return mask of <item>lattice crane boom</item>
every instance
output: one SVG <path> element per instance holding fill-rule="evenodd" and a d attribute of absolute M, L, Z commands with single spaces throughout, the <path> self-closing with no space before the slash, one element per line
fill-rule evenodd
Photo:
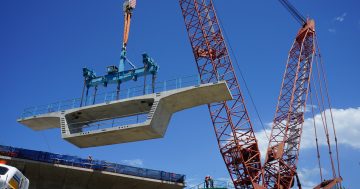
<path fill-rule="evenodd" d="M 233 100 L 229 101 L 210 104 L 208 106 L 221 154 L 224 160 L 231 178 L 234 184 L 235 188 L 262 188 L 259 184 L 262 180 L 262 174 L 259 148 L 254 133 L 253 127 L 249 117 L 235 72 L 229 54 L 213 5 L 212 0 L 179 0 L 180 5 L 196 62 L 198 70 L 202 83 L 216 82 L 220 80 L 225 80 L 233 96 Z"/>
<path fill-rule="evenodd" d="M 264 167 L 264 177 L 265 181 L 264 185 L 268 188 L 290 188 L 293 184 L 297 166 L 303 124 L 307 98 L 309 92 L 312 64 L 315 53 L 315 22 L 312 20 L 308 20 L 305 26 L 300 29 L 289 53 L 288 59 L 277 106 L 268 148 Z"/>

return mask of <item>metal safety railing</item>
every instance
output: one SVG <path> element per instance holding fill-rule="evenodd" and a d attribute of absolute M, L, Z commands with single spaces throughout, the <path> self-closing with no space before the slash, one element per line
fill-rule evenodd
<path fill-rule="evenodd" d="M 146 121 L 148 115 L 146 114 L 139 114 L 132 116 L 128 117 L 116 118 L 109 118 L 109 120 L 102 120 L 95 122 L 93 122 L 94 120 L 82 122 L 78 122 L 67 124 L 70 126 L 69 129 L 70 132 L 78 132 L 80 128 L 83 132 L 95 130 L 110 128 L 120 125 L 127 125 L 139 123 Z"/>
<path fill-rule="evenodd" d="M 209 181 L 207 185 L 206 182 L 201 183 L 194 186 L 189 186 L 188 189 L 207 189 L 205 188 L 214 189 L 229 189 L 234 187 L 230 185 L 232 184 L 230 184 L 224 181 L 217 180 L 213 180 L 213 183 L 212 183 Z"/>
<path fill-rule="evenodd" d="M 185 180 L 185 175 L 177 174 L 163 171 L 141 168 L 102 161 L 101 160 L 83 159 L 76 156 L 64 155 L 57 154 L 46 152 L 31 150 L 0 145 L 0 155 L 10 157 L 40 162 L 54 164 L 58 164 L 76 167 L 91 169 L 99 171 L 104 171 L 122 174 L 153 179 L 164 181 L 167 181 L 184 184 Z"/>
<path fill-rule="evenodd" d="M 101 93 L 94 95 L 90 95 L 81 102 L 81 98 L 77 98 L 66 100 L 59 101 L 54 103 L 26 108 L 21 114 L 20 118 L 24 118 L 43 114 L 48 113 L 62 111 L 70 109 L 82 107 L 102 103 L 106 103 L 120 99 L 125 99 L 138 96 L 155 93 L 163 92 L 167 91 L 186 87 L 195 86 L 200 84 L 200 77 L 197 75 L 191 75 L 193 76 L 188 76 L 154 83 L 154 88 L 151 83 L 144 86 L 139 86 L 128 88 L 121 89 L 119 94 L 119 98 L 117 97 L 117 93 L 116 91 Z"/>

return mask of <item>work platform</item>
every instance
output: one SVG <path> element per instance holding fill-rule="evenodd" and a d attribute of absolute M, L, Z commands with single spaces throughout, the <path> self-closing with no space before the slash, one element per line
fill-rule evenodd
<path fill-rule="evenodd" d="M 6 164 L 16 167 L 30 180 L 30 185 L 29 189 L 98 189 L 102 188 L 109 189 L 117 189 L 121 188 L 132 189 L 181 189 L 185 187 L 185 175 L 149 169 L 135 167 L 117 164 L 103 161 L 83 159 L 75 156 L 64 155 L 5 146 L 0 145 L 0 161 L 6 161 Z"/>
<path fill-rule="evenodd" d="M 118 100 L 108 101 L 101 103 L 59 111 L 39 114 L 21 118 L 17 121 L 23 124 L 34 130 L 41 130 L 55 128 L 61 128 L 61 132 L 62 138 L 81 148 L 100 146 L 159 138 L 164 136 L 172 114 L 179 111 L 201 105 L 206 104 L 224 101 L 232 99 L 232 97 L 225 81 L 221 81 L 214 83 L 200 84 L 193 86 L 184 87 L 155 93 Z M 119 118 L 124 118 L 139 115 L 145 116 L 145 121 L 128 124 L 118 124 L 115 120 Z M 104 128 L 99 127 L 105 120 L 112 125 Z M 91 130 L 85 128 L 94 126 L 98 128 Z"/>

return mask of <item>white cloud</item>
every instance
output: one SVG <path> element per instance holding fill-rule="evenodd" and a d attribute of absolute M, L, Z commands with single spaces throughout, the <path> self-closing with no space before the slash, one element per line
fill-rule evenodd
<path fill-rule="evenodd" d="M 340 23 L 344 21 L 346 16 L 347 16 L 347 14 L 345 11 L 342 15 L 338 16 L 333 19 L 333 24 L 338 23 Z M 328 29 L 328 32 L 332 33 L 336 33 L 336 29 L 333 25 L 333 27 Z"/>
<path fill-rule="evenodd" d="M 131 160 L 122 160 L 121 163 L 124 164 L 131 166 L 138 167 L 143 167 L 143 160 L 139 159 L 133 159 Z"/>
<path fill-rule="evenodd" d="M 308 112 L 312 112 L 313 108 L 314 110 L 317 109 L 317 106 L 315 105 L 308 104 L 310 105 L 306 105 L 306 109 L 305 112 L 307 113 Z"/>
<path fill-rule="evenodd" d="M 269 143 L 269 141 L 268 137 L 270 137 L 272 123 L 268 123 L 270 124 L 266 124 L 270 127 L 264 131 L 265 130 L 259 131 L 261 132 L 256 132 L 255 135 L 257 139 L 260 152 L 261 156 L 261 159 L 264 160 L 266 155 L 267 148 Z"/>
<path fill-rule="evenodd" d="M 330 28 L 327 30 L 331 33 L 336 33 L 336 29 L 332 28 Z"/>
<path fill-rule="evenodd" d="M 346 145 L 358 150 L 360 150 L 360 107 L 356 108 L 340 109 L 332 109 L 334 120 L 335 127 L 337 135 L 338 143 L 340 145 Z M 315 139 L 313 123 L 313 118 L 307 118 L 304 123 L 302 136 L 301 143 L 301 149 L 308 149 L 316 147 L 315 143 Z M 266 154 L 266 150 L 268 146 L 268 140 L 265 134 L 264 130 L 255 133 L 257 138 L 262 159 L 264 159 Z M 319 145 L 324 147 L 327 143 L 323 128 L 320 114 L 315 115 L 315 120 L 317 127 Z M 330 138 L 331 145 L 334 145 L 334 138 L 329 111 L 330 110 L 326 110 L 327 120 Z M 265 130 L 268 133 L 272 132 L 270 128 Z"/>
<path fill-rule="evenodd" d="M 338 140 L 338 144 L 346 145 L 356 149 L 360 150 L 360 107 L 356 108 L 340 109 L 332 109 L 333 114 L 335 127 L 337 135 Z M 301 146 L 304 148 L 311 148 L 315 147 L 315 139 L 313 125 L 313 120 L 314 119 L 310 118 L 305 120 Z M 317 126 L 319 145 L 327 145 L 325 134 L 322 126 L 322 122 L 321 115 L 317 114 L 315 117 L 315 122 Z M 330 111 L 326 109 L 327 120 L 330 138 L 330 142 L 334 145 L 334 137 L 331 122 L 330 115 Z"/>
<path fill-rule="evenodd" d="M 347 16 L 347 14 L 345 11 L 342 15 L 335 18 L 334 19 L 335 21 L 342 22 L 344 21 L 346 16 Z"/>
<path fill-rule="evenodd" d="M 228 177 L 220 177 L 222 178 L 218 178 L 215 180 L 219 183 L 215 183 L 216 185 L 214 186 L 222 187 L 233 188 L 232 180 Z"/>
<path fill-rule="evenodd" d="M 192 178 L 188 178 L 190 179 L 186 179 L 186 184 L 189 188 L 193 188 L 197 186 L 198 185 L 204 181 L 200 181 L 200 179 Z"/>
<path fill-rule="evenodd" d="M 315 167 L 313 168 L 302 168 L 298 170 L 298 175 L 303 189 L 313 189 L 314 187 L 315 186 L 320 183 L 319 174 L 319 168 Z M 327 171 L 324 169 L 322 169 L 322 172 L 325 174 Z"/>

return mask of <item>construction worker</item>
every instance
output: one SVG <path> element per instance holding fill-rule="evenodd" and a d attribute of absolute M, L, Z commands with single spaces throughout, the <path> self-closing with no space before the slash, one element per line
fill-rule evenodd
<path fill-rule="evenodd" d="M 209 176 L 209 178 L 210 188 L 214 188 L 214 179 L 213 181 L 212 177 Z"/>
<path fill-rule="evenodd" d="M 211 176 L 206 176 L 205 179 L 205 188 L 209 188 L 209 184 L 210 180 L 209 181 L 210 177 Z"/>
<path fill-rule="evenodd" d="M 93 163 L 92 165 L 93 160 L 91 155 L 89 155 L 88 158 L 88 163 L 90 168 L 92 168 L 92 167 Z"/>

